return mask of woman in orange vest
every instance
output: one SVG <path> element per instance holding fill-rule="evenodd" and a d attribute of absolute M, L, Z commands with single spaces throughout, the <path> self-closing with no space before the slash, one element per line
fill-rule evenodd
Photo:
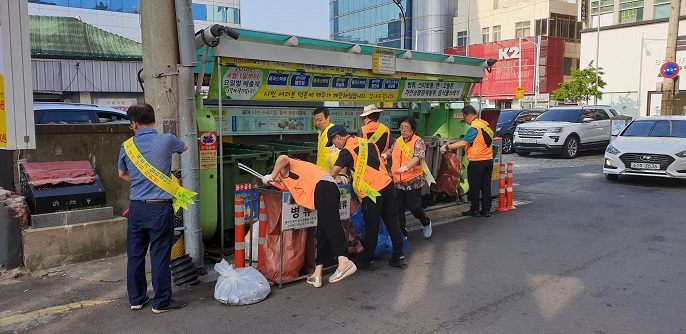
<path fill-rule="evenodd" d="M 429 238 L 432 233 L 432 227 L 431 222 L 421 205 L 421 189 L 427 183 L 424 171 L 421 164 L 425 157 L 426 146 L 424 140 L 415 133 L 417 126 L 417 122 L 413 116 L 403 116 L 398 123 L 400 131 L 401 137 L 397 139 L 392 149 L 392 161 L 391 170 L 395 184 L 396 190 L 396 198 L 399 214 L 399 225 L 402 233 L 407 236 L 405 213 L 406 207 L 422 224 L 424 238 Z"/>
<path fill-rule="evenodd" d="M 329 277 L 329 283 L 335 283 L 354 273 L 357 269 L 354 263 L 347 258 L 347 242 L 339 215 L 340 195 L 338 187 L 333 177 L 312 163 L 290 158 L 284 154 L 277 158 L 273 171 L 262 178 L 263 183 L 268 184 L 277 181 L 281 181 L 296 203 L 308 209 L 317 211 L 317 217 L 315 271 L 312 275 L 307 278 L 307 282 L 317 288 L 322 287 L 322 272 L 324 265 L 330 265 L 336 257 L 338 261 L 338 267 L 333 275 Z"/>
<path fill-rule="evenodd" d="M 468 182 L 469 188 L 468 195 L 471 205 L 470 209 L 462 213 L 465 216 L 478 216 L 491 217 L 491 179 L 493 168 L 493 154 L 491 146 L 494 134 L 488 123 L 478 118 L 478 114 L 476 110 L 473 106 L 467 105 L 462 110 L 464 120 L 471 126 L 461 141 L 441 146 L 440 151 L 442 154 L 449 150 L 465 147 L 467 157 L 469 164 L 467 168 Z M 481 209 L 478 208 L 481 201 Z"/>
<path fill-rule="evenodd" d="M 362 256 L 356 264 L 361 269 L 370 271 L 375 269 L 373 261 L 378 239 L 379 224 L 382 217 L 390 236 L 393 248 L 389 266 L 402 267 L 407 265 L 403 251 L 403 239 L 398 223 L 398 211 L 396 203 L 395 190 L 388 172 L 380 158 L 380 154 L 375 145 L 363 138 L 349 135 L 344 127 L 340 125 L 336 125 L 328 131 L 329 140 L 327 146 L 335 145 L 340 151 L 339 156 L 331 171 L 331 176 L 335 175 L 344 168 L 348 168 L 353 176 L 352 188 L 360 199 L 365 223 L 365 230 L 362 240 L 364 251 Z"/>

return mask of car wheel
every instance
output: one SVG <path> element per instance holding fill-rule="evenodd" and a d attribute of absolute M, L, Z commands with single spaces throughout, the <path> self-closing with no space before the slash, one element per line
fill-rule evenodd
<path fill-rule="evenodd" d="M 516 150 L 517 155 L 522 156 L 529 156 L 531 152 L 517 151 Z"/>
<path fill-rule="evenodd" d="M 502 153 L 505 154 L 509 154 L 514 152 L 513 139 L 511 135 L 504 135 L 502 138 Z"/>
<path fill-rule="evenodd" d="M 568 137 L 563 146 L 562 157 L 568 159 L 572 159 L 576 157 L 578 153 L 579 145 L 578 139 L 573 136 L 569 136 L 571 137 Z"/>
<path fill-rule="evenodd" d="M 619 175 L 615 174 L 605 174 L 606 179 L 609 180 L 613 181 L 618 180 Z"/>

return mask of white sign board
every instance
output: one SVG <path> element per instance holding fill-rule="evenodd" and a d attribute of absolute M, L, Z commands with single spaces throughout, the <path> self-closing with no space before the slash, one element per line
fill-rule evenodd
<path fill-rule="evenodd" d="M 36 149 L 33 106 L 33 95 L 28 23 L 28 6 L 27 1 L 0 1 L 0 149 L 14 150 L 19 149 Z"/>
<path fill-rule="evenodd" d="M 612 136 L 616 136 L 627 126 L 630 121 L 631 120 L 616 119 L 611 121 L 611 134 Z"/>
<path fill-rule="evenodd" d="M 373 73 L 380 74 L 395 74 L 396 70 L 396 59 L 394 50 L 374 48 L 373 51 L 373 64 L 372 69 Z"/>
<path fill-rule="evenodd" d="M 282 208 L 281 213 L 282 231 L 299 229 L 317 226 L 317 210 L 311 210 L 294 203 L 292 196 L 290 192 L 283 192 L 282 197 Z M 351 185 L 339 185 L 340 198 L 339 211 L 340 219 L 345 220 L 350 218 L 350 204 L 352 189 Z"/>

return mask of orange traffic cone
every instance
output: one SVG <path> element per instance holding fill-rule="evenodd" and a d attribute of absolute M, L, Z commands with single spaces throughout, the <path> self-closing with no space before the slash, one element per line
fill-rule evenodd
<path fill-rule="evenodd" d="M 507 207 L 505 206 L 506 196 L 505 192 L 506 184 L 506 167 L 505 163 L 500 163 L 500 170 L 499 189 L 498 202 L 498 206 L 495 211 L 502 212 L 508 211 Z"/>
<path fill-rule="evenodd" d="M 516 208 L 513 204 L 513 162 L 508 162 L 507 165 L 507 185 L 506 192 L 507 204 L 506 208 L 509 210 L 516 210 Z"/>
<path fill-rule="evenodd" d="M 244 212 L 245 208 L 243 199 L 240 198 L 235 200 L 235 247 L 234 259 L 235 263 L 234 268 L 241 268 L 245 267 L 245 231 Z"/>
<path fill-rule="evenodd" d="M 264 247 L 266 239 L 267 221 L 267 213 L 265 204 L 263 196 L 260 196 L 259 216 L 258 239 L 258 250 L 257 248 L 258 256 L 258 260 L 257 269 L 260 270 L 263 268 L 265 260 Z"/>

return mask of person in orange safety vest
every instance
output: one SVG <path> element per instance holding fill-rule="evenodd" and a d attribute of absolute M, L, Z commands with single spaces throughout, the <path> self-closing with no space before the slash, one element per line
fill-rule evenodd
<path fill-rule="evenodd" d="M 471 206 L 469 210 L 462 213 L 465 216 L 478 216 L 491 217 L 491 178 L 493 170 L 493 159 L 492 144 L 494 133 L 487 122 L 478 118 L 478 114 L 476 110 L 473 106 L 469 105 L 462 109 L 464 120 L 471 126 L 464 137 L 460 141 L 443 146 L 439 149 L 442 154 L 449 150 L 457 149 L 462 147 L 466 148 L 466 153 L 469 164 L 467 168 L 468 182 L 469 187 L 468 196 Z M 481 209 L 478 208 L 481 201 Z"/>
<path fill-rule="evenodd" d="M 380 158 L 380 154 L 377 148 L 364 138 L 349 135 L 344 127 L 340 125 L 336 125 L 328 131 L 329 141 L 326 146 L 335 145 L 340 151 L 338 159 L 331 171 L 331 176 L 335 175 L 344 168 L 348 168 L 351 172 L 353 177 L 352 184 L 353 189 L 360 199 L 365 223 L 365 230 L 362 240 L 364 251 L 362 256 L 356 264 L 360 270 L 375 270 L 373 261 L 378 239 L 379 224 L 382 217 L 391 239 L 392 245 L 392 256 L 389 262 L 389 266 L 402 267 L 407 265 L 403 251 L 403 237 L 398 224 L 398 211 L 394 186 L 386 169 Z"/>
<path fill-rule="evenodd" d="M 308 209 L 317 211 L 316 249 L 315 270 L 313 274 L 307 278 L 307 283 L 317 288 L 322 286 L 322 271 L 324 266 L 330 266 L 335 257 L 338 261 L 338 266 L 333 275 L 329 277 L 329 283 L 335 283 L 354 273 L 357 269 L 354 263 L 348 259 L 348 247 L 347 242 L 339 214 L 340 194 L 338 187 L 333 177 L 315 164 L 291 158 L 285 155 L 277 157 L 273 171 L 262 178 L 263 183 L 268 184 L 273 182 L 280 181 L 290 193 L 296 203 Z"/>
<path fill-rule="evenodd" d="M 400 131 L 401 137 L 397 139 L 392 149 L 392 160 L 391 169 L 396 189 L 396 199 L 399 212 L 399 226 L 404 235 L 407 236 L 405 210 L 409 209 L 412 214 L 420 221 L 423 227 L 423 234 L 424 238 L 429 238 L 432 233 L 432 228 L 431 221 L 422 207 L 421 192 L 423 186 L 427 184 L 427 178 L 433 181 L 433 178 L 425 162 L 424 163 L 426 147 L 424 140 L 415 133 L 417 126 L 417 122 L 415 118 L 411 116 L 404 116 L 399 120 L 398 124 Z"/>
<path fill-rule="evenodd" d="M 383 124 L 379 122 L 380 116 L 383 111 L 382 109 L 378 109 L 374 104 L 372 104 L 365 107 L 359 117 L 363 119 L 364 124 L 358 131 L 357 136 L 364 138 L 376 145 L 384 160 L 390 155 L 390 151 L 389 151 L 392 139 L 391 133 L 389 128 Z"/>

